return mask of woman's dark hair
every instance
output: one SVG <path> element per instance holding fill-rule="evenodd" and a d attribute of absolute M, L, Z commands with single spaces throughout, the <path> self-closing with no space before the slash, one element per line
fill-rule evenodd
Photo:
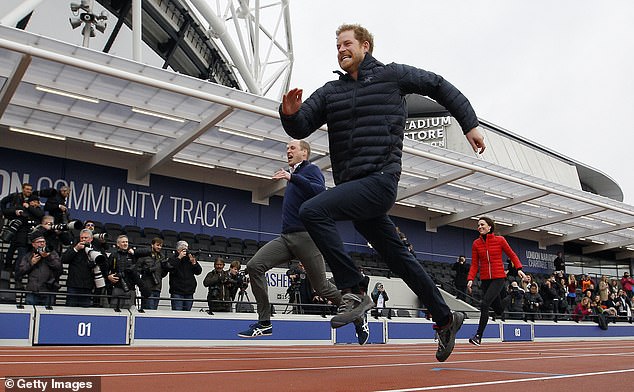
<path fill-rule="evenodd" d="M 495 230 L 495 225 L 494 221 L 490 218 L 485 216 L 481 217 L 477 220 L 484 220 L 490 227 L 489 233 L 493 234 Z"/>

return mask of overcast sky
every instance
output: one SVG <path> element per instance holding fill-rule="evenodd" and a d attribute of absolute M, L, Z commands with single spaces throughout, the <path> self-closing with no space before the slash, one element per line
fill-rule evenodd
<path fill-rule="evenodd" d="M 292 87 L 302 87 L 307 95 L 334 77 L 332 71 L 338 69 L 336 58 L 335 30 L 341 23 L 361 23 L 375 35 L 374 56 L 381 61 L 405 63 L 438 73 L 454 84 L 469 98 L 479 117 L 601 171 L 611 177 L 622 187 L 627 204 L 634 204 L 634 182 L 630 173 L 634 162 L 634 123 L 631 119 L 634 109 L 634 0 L 608 0 L 601 2 L 586 0 L 392 0 L 290 0 L 295 60 Z M 59 29 L 81 44 L 79 33 L 70 31 L 67 18 L 70 14 L 67 0 L 45 0 L 32 20 L 31 30 L 46 23 L 51 31 Z M 13 3 L 19 0 L 1 0 L 0 15 Z M 107 33 L 115 23 L 111 20 Z"/>

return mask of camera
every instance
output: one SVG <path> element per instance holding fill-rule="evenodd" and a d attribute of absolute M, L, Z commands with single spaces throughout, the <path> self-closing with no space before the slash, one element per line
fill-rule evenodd
<path fill-rule="evenodd" d="M 108 234 L 106 233 L 96 233 L 98 234 L 93 234 L 93 239 L 96 240 L 103 242 L 105 242 L 108 238 Z"/>
<path fill-rule="evenodd" d="M 119 282 L 118 283 L 121 289 L 126 293 L 127 293 L 131 290 L 130 289 L 125 279 L 125 273 L 126 272 L 122 271 L 114 275 L 119 278 Z"/>
<path fill-rule="evenodd" d="M 190 255 L 194 257 L 194 258 L 198 258 L 201 251 L 195 250 L 188 249 L 185 255 L 189 257 Z"/>
<path fill-rule="evenodd" d="M 94 282 L 96 288 L 101 288 L 105 287 L 106 284 L 101 269 L 98 265 L 95 265 L 92 270 Z"/>
<path fill-rule="evenodd" d="M 243 291 L 247 289 L 249 284 L 249 277 L 247 272 L 245 271 L 240 271 L 238 274 L 237 278 L 238 286 L 241 291 Z"/>
<path fill-rule="evenodd" d="M 48 245 L 44 247 L 39 247 L 35 249 L 35 253 L 39 254 L 41 257 L 43 253 L 51 253 L 54 249 L 52 246 Z"/>
<path fill-rule="evenodd" d="M 3 227 L 0 233 L 0 239 L 4 242 L 11 242 L 18 229 L 22 226 L 23 222 L 19 219 L 12 219 Z"/>
<path fill-rule="evenodd" d="M 84 226 L 82 222 L 78 220 L 74 220 L 67 223 L 54 224 L 50 226 L 52 230 L 64 231 L 73 230 L 81 230 Z"/>

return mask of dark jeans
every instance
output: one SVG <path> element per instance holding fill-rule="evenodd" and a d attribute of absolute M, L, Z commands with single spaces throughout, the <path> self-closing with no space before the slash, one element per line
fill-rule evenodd
<path fill-rule="evenodd" d="M 171 306 L 172 310 L 185 311 L 190 311 L 193 305 L 193 301 L 186 300 L 188 299 L 193 299 L 193 294 L 184 295 L 178 294 L 171 294 Z"/>
<path fill-rule="evenodd" d="M 495 313 L 502 314 L 503 310 L 500 294 L 506 282 L 506 278 L 498 278 L 500 279 L 481 280 L 481 289 L 483 293 L 481 304 L 481 311 L 477 335 L 482 336 L 488 322 L 489 310 L 492 306 Z"/>
<path fill-rule="evenodd" d="M 142 306 L 142 309 L 155 310 L 157 310 L 158 306 L 160 300 L 159 299 L 161 292 L 157 290 L 153 291 L 152 290 L 149 298 L 142 298 L 141 302 Z"/>
<path fill-rule="evenodd" d="M 450 311 L 434 282 L 421 265 L 403 244 L 395 230 L 395 226 L 386 213 L 394 206 L 397 191 L 398 179 L 396 175 L 379 172 L 360 179 L 349 181 L 323 192 L 304 203 L 300 210 L 300 216 L 306 228 L 330 267 L 339 290 L 358 286 L 363 278 L 356 266 L 346 251 L 336 226 L 336 221 L 352 221 L 357 231 L 365 237 L 393 272 L 403 279 L 430 312 L 434 321 L 439 325 L 444 325 L 449 321 Z"/>
<path fill-rule="evenodd" d="M 55 296 L 56 295 L 31 293 L 27 293 L 26 296 L 26 300 L 25 300 L 27 305 L 33 305 L 52 306 L 55 300 Z"/>
<path fill-rule="evenodd" d="M 86 294 L 88 295 L 93 293 L 91 289 L 84 288 L 68 287 L 67 289 L 66 306 L 77 307 L 89 307 L 93 305 L 93 300 L 91 296 L 83 296 L 71 295 L 74 294 Z"/>

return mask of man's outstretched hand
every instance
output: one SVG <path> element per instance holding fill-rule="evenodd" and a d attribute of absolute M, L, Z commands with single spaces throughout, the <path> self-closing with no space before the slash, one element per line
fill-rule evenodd
<path fill-rule="evenodd" d="M 294 88 L 287 92 L 282 98 L 282 113 L 288 116 L 292 115 L 298 112 L 301 106 L 302 102 L 302 96 L 303 90 L 298 88 Z"/>

